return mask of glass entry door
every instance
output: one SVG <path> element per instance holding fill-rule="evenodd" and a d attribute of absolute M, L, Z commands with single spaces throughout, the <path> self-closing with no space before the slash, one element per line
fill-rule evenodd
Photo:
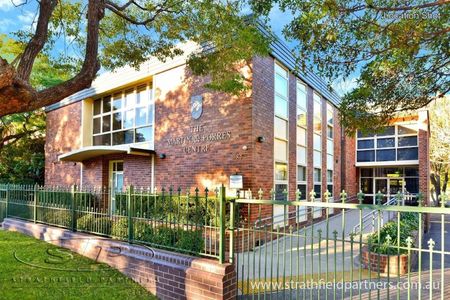
<path fill-rule="evenodd" d="M 404 183 L 403 185 L 404 181 L 403 179 L 397 179 L 399 178 L 394 179 L 390 178 L 389 181 L 389 193 L 392 198 L 394 196 L 399 192 L 403 193 Z"/>
<path fill-rule="evenodd" d="M 115 199 L 116 193 L 118 193 L 123 192 L 124 182 L 123 165 L 123 161 L 111 161 L 110 164 L 110 188 L 111 202 L 110 200 L 111 206 L 111 213 L 114 213 L 116 209 L 116 203 Z"/>
<path fill-rule="evenodd" d="M 374 191 L 375 195 L 373 199 L 373 204 L 377 204 L 376 195 L 376 194 L 380 192 L 385 195 L 388 193 L 388 179 L 386 178 L 375 178 L 375 183 L 374 181 L 375 186 L 375 190 Z M 383 201 L 386 197 L 383 197 L 382 203 Z"/>

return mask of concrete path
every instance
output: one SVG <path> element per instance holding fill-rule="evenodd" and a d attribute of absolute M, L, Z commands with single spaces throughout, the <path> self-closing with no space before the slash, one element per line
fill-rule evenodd
<path fill-rule="evenodd" d="M 256 248 L 252 251 L 237 254 L 237 262 L 239 266 L 239 280 L 246 279 L 261 278 L 265 273 L 267 278 L 282 277 L 284 273 L 293 276 L 315 273 L 334 272 L 335 268 L 334 263 L 336 258 L 336 272 L 350 271 L 351 262 L 351 258 L 359 253 L 359 235 L 355 237 L 352 250 L 349 236 L 353 229 L 360 221 L 359 210 L 345 211 L 345 227 L 342 231 L 342 222 L 343 218 L 341 214 L 336 215 L 329 218 L 328 229 L 327 235 L 327 223 L 324 221 L 306 227 L 292 234 L 281 232 L 280 238 Z M 372 219 L 370 218 L 368 225 L 363 231 L 364 234 L 371 233 L 378 225 L 378 217 L 376 216 L 372 223 Z M 392 216 L 387 212 L 381 217 L 382 222 L 387 222 Z M 321 242 L 319 243 L 318 231 L 321 230 Z M 336 245 L 333 234 L 337 230 Z M 363 216 L 371 211 L 363 210 Z M 343 243 L 342 236 L 343 232 L 345 237 Z M 276 232 L 271 235 L 276 237 Z M 260 237 L 264 237 L 263 233 Z"/>

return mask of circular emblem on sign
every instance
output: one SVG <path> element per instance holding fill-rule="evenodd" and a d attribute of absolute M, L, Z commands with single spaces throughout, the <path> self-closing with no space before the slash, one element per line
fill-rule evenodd
<path fill-rule="evenodd" d="M 198 119 L 201 117 L 202 113 L 203 97 L 200 95 L 196 96 L 192 96 L 191 99 L 191 114 L 193 119 Z"/>

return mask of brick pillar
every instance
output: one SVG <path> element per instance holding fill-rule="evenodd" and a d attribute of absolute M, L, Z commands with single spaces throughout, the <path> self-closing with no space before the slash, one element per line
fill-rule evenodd
<path fill-rule="evenodd" d="M 338 196 L 342 190 L 341 181 L 342 172 L 341 174 L 342 158 L 342 150 L 345 154 L 345 149 L 341 149 L 342 131 L 339 116 L 338 110 L 334 107 L 334 113 L 333 117 L 334 125 L 334 133 L 333 131 L 334 139 L 334 156 L 333 185 L 333 189 L 332 193 L 334 198 Z"/>

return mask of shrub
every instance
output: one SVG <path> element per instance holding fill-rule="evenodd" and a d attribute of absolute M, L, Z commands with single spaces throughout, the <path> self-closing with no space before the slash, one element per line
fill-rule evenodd
<path fill-rule="evenodd" d="M 50 209 L 43 214 L 41 222 L 50 224 L 54 225 L 57 225 L 65 227 L 70 227 L 71 225 L 71 215 L 70 211 L 57 209 Z"/>
<path fill-rule="evenodd" d="M 419 226 L 419 221 L 418 214 L 410 212 L 400 213 L 400 234 L 398 237 L 398 225 L 397 220 L 388 222 L 379 230 L 380 239 L 378 243 L 378 232 L 375 232 L 368 237 L 368 242 L 370 245 L 370 251 L 382 254 L 386 254 L 393 255 L 398 253 L 403 254 L 408 252 L 404 249 L 399 249 L 399 253 L 396 247 L 399 243 L 400 247 L 407 247 L 408 245 L 406 241 L 408 237 L 413 238 L 413 243 L 415 242 L 413 236 L 411 236 L 413 232 L 418 230 Z M 391 240 L 388 245 L 386 237 L 389 235 Z"/>
<path fill-rule="evenodd" d="M 179 230 L 179 235 L 178 233 L 179 238 L 176 243 L 175 246 L 178 248 L 189 251 L 195 253 L 199 253 L 203 250 L 204 242 L 203 238 L 202 237 L 202 231 L 198 230 L 194 231 L 187 231 L 180 229 Z"/>
<path fill-rule="evenodd" d="M 127 239 L 128 237 L 128 220 L 125 218 L 120 218 L 120 220 L 115 220 L 112 225 L 111 235 L 114 237 L 121 239 Z"/>
<path fill-rule="evenodd" d="M 93 227 L 94 225 L 93 231 L 106 235 L 111 235 L 112 231 L 112 222 L 111 218 L 107 217 L 102 217 L 98 218 L 95 218 L 94 220 Z"/>
<path fill-rule="evenodd" d="M 94 216 L 91 214 L 87 214 L 77 219 L 77 229 L 83 231 L 92 231 L 93 226 L 94 222 Z"/>

